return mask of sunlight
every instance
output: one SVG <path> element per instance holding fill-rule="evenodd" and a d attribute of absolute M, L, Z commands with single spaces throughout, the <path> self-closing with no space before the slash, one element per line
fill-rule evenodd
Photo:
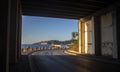
<path fill-rule="evenodd" d="M 87 24 L 86 22 L 85 25 L 85 52 L 87 55 L 88 45 L 88 32 L 87 27 L 88 29 Z"/>
<path fill-rule="evenodd" d="M 82 21 L 78 20 L 78 33 L 79 39 L 78 37 L 79 41 L 78 44 L 79 42 L 79 53 L 81 53 L 81 22 Z"/>

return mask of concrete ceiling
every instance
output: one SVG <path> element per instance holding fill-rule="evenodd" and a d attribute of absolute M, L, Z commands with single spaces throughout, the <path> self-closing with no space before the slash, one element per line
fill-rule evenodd
<path fill-rule="evenodd" d="M 96 12 L 97 11 L 102 9 L 114 3 L 116 1 L 114 0 L 108 0 L 110 1 L 106 0 L 21 0 L 22 12 L 23 15 L 37 16 L 50 17 L 66 18 L 77 19 L 90 15 Z"/>

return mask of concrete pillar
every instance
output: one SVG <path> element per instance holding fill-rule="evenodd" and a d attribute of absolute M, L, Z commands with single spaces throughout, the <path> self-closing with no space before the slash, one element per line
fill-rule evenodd
<path fill-rule="evenodd" d="M 92 30 L 92 54 L 95 54 L 95 38 L 94 35 L 95 37 L 94 33 L 95 29 L 94 28 L 94 17 L 91 18 Z"/>
<path fill-rule="evenodd" d="M 84 54 L 85 54 L 85 22 L 81 22 L 81 53 Z"/>
<path fill-rule="evenodd" d="M 12 0 L 1 0 L 1 10 L 2 8 L 0 15 L 1 19 L 0 17 L 1 21 L 1 27 L 0 25 L 1 29 L 1 33 L 2 32 L 1 36 L 2 36 L 0 41 L 1 41 L 0 55 L 1 58 L 0 58 L 2 62 L 1 62 L 0 66 L 1 64 L 1 70 L 0 71 L 3 72 L 8 72 L 9 68 L 8 70 L 9 66 L 9 63 L 8 65 L 9 61 L 9 55 L 8 57 L 9 53 L 9 34 L 10 20 L 10 1 Z"/>
<path fill-rule="evenodd" d="M 100 17 L 99 16 L 95 16 L 93 17 L 94 21 L 94 45 L 95 51 L 95 55 L 100 56 L 101 54 L 101 36 L 100 23 L 101 25 L 100 21 Z"/>
<path fill-rule="evenodd" d="M 78 37 L 79 41 L 78 39 L 79 42 L 78 43 L 79 51 L 77 52 L 81 53 L 81 22 L 82 21 L 78 20 Z"/>
<path fill-rule="evenodd" d="M 117 58 L 120 59 L 120 7 L 116 7 L 118 8 L 114 9 L 113 14 L 113 29 L 114 33 L 113 31 L 114 35 L 114 45 L 113 54 L 113 58 Z"/>
<path fill-rule="evenodd" d="M 11 64 L 15 64 L 17 61 L 17 42 L 18 44 L 17 39 L 18 23 L 18 13 L 19 9 L 18 6 L 19 0 L 11 0 L 11 4 L 10 15 L 10 43 L 9 56 L 9 63 Z"/>
<path fill-rule="evenodd" d="M 118 47 L 117 51 L 118 55 L 118 59 L 120 59 L 120 7 L 118 8 L 117 9 L 117 16 L 116 14 L 117 18 L 117 27 L 116 25 L 117 29 L 117 46 L 118 44 L 117 49 Z"/>
<path fill-rule="evenodd" d="M 79 53 L 84 54 L 85 54 L 85 22 L 84 22 L 80 20 L 78 20 L 78 30 L 79 42 Z"/>
<path fill-rule="evenodd" d="M 19 58 L 21 54 L 21 37 L 22 25 L 22 14 L 20 2 L 18 2 L 18 20 L 17 33 L 17 57 Z"/>

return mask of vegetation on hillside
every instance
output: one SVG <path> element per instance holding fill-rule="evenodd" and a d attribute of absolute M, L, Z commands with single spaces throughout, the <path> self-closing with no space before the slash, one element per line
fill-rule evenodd
<path fill-rule="evenodd" d="M 78 51 L 78 32 L 72 32 L 72 40 L 71 38 L 72 42 L 72 45 L 70 47 L 71 50 Z"/>
<path fill-rule="evenodd" d="M 47 41 L 42 41 L 34 43 L 35 44 L 47 43 L 48 44 L 71 44 L 72 41 L 70 40 L 61 41 L 57 40 L 49 40 Z"/>

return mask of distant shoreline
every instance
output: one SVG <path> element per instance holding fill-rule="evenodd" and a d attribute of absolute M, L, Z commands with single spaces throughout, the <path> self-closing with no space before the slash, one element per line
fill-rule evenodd
<path fill-rule="evenodd" d="M 52 45 L 50 44 L 23 44 L 22 43 L 21 48 L 27 48 L 29 45 L 30 48 L 43 47 L 50 47 Z M 66 46 L 68 44 L 59 44 L 62 46 Z"/>

